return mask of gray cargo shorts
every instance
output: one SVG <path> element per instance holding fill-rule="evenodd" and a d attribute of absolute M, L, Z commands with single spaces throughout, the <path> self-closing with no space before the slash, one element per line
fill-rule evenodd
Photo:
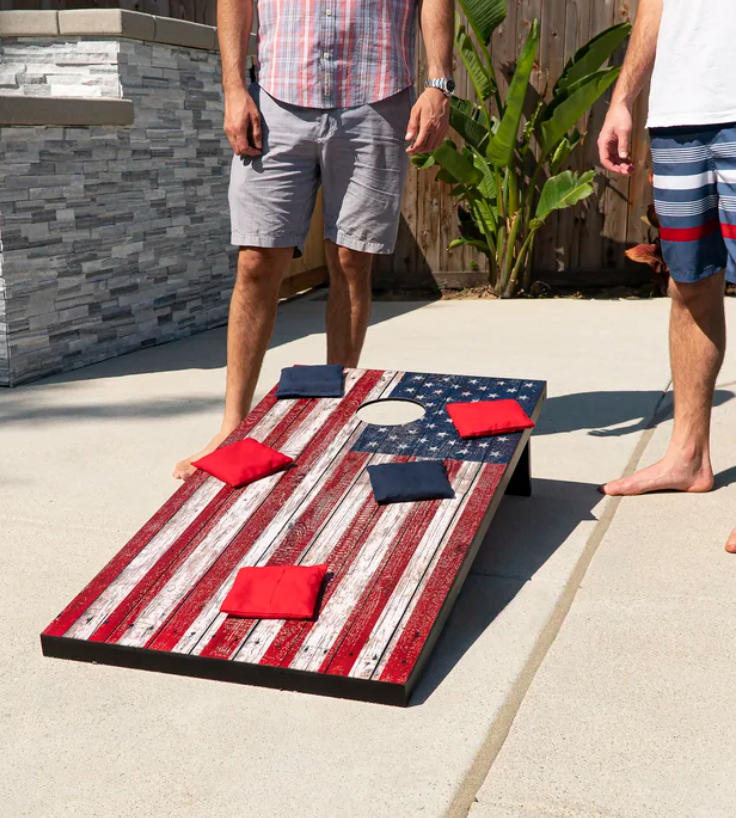
<path fill-rule="evenodd" d="M 254 83 L 249 90 L 261 113 L 263 134 L 263 154 L 256 158 L 234 156 L 230 175 L 229 197 L 233 245 L 258 247 L 294 247 L 296 256 L 301 254 L 309 229 L 319 187 L 323 189 L 324 236 L 334 243 L 354 250 L 380 254 L 393 253 L 398 231 L 403 189 L 409 162 L 404 139 L 414 98 L 414 89 L 407 89 L 381 102 L 349 108 L 319 109 L 292 106 L 276 100 Z"/>

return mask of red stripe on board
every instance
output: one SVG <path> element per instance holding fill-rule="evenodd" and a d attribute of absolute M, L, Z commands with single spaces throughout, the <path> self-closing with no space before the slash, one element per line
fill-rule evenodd
<path fill-rule="evenodd" d="M 90 637 L 90 641 L 102 641 L 117 642 L 134 623 L 140 614 L 159 593 L 181 566 L 209 534 L 220 519 L 248 488 L 234 489 L 225 485 L 201 513 L 163 554 Z M 267 445 L 275 447 L 297 421 L 301 422 L 313 409 L 315 402 L 304 399 L 296 402 L 263 441 Z"/>
<path fill-rule="evenodd" d="M 190 591 L 171 615 L 145 646 L 157 650 L 172 650 L 182 636 L 193 623 L 234 569 L 248 552 L 268 524 L 314 464 L 324 453 L 324 449 L 334 435 L 357 410 L 383 373 L 374 371 L 362 376 L 357 383 L 326 421 L 298 458 L 295 466 L 287 472 L 277 486 L 199 581 Z"/>
<path fill-rule="evenodd" d="M 49 636 L 63 636 L 69 629 L 111 583 L 193 495 L 207 478 L 206 474 L 198 471 L 185 482 L 148 521 L 140 530 L 50 624 L 43 633 Z M 231 437 L 247 434 L 267 413 L 276 403 L 276 388 L 275 386 L 252 411 Z"/>
<path fill-rule="evenodd" d="M 334 511 L 344 494 L 352 485 L 371 455 L 364 452 L 348 452 L 315 498 L 304 513 L 300 515 L 294 526 L 268 561 L 267 565 L 283 565 L 296 563 L 325 521 Z M 207 644 L 201 655 L 214 658 L 228 659 L 237 650 L 248 634 L 257 620 L 228 616 Z"/>
<path fill-rule="evenodd" d="M 682 228 L 660 227 L 660 237 L 663 241 L 680 242 L 694 241 L 705 237 L 717 231 L 719 226 L 719 219 L 714 219 L 696 227 Z"/>
<path fill-rule="evenodd" d="M 736 239 L 736 225 L 733 224 L 721 223 L 721 229 L 723 237 L 727 239 Z"/>
<path fill-rule="evenodd" d="M 385 555 L 375 575 L 376 581 L 365 590 L 320 668 L 319 672 L 345 676 L 349 674 L 360 652 L 373 630 L 380 616 L 435 515 L 440 507 L 442 501 L 420 503 L 405 523 L 403 536 L 397 537 L 394 548 Z M 461 461 L 446 461 L 448 477 L 452 482 L 461 466 Z"/>
<path fill-rule="evenodd" d="M 485 464 L 482 468 L 481 475 L 449 540 L 442 552 L 416 606 L 410 616 L 380 677 L 380 681 L 402 684 L 406 683 L 443 604 L 472 543 L 506 467 L 499 464 Z"/>
<path fill-rule="evenodd" d="M 364 502 L 350 526 L 327 559 L 328 570 L 316 620 L 322 612 L 360 551 L 360 546 L 373 530 L 387 506 L 379 506 L 371 494 Z M 311 631 L 315 623 L 311 621 L 290 621 L 284 623 L 260 661 L 260 665 L 282 666 L 286 667 L 291 663 Z"/>

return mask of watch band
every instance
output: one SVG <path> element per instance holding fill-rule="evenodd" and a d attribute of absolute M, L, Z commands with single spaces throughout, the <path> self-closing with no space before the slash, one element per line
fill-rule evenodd
<path fill-rule="evenodd" d="M 429 79 L 425 81 L 425 87 L 430 88 L 428 87 L 436 88 L 448 97 L 452 95 L 455 89 L 455 81 L 450 77 Z"/>

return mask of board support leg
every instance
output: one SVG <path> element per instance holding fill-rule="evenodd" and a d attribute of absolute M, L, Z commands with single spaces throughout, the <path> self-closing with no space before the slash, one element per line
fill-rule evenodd
<path fill-rule="evenodd" d="M 523 450 L 521 456 L 508 484 L 506 494 L 510 495 L 530 497 L 532 493 L 531 476 L 530 449 L 530 442 L 528 441 Z"/>

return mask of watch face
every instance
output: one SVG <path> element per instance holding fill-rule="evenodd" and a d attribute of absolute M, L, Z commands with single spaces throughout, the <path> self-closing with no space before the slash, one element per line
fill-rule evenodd
<path fill-rule="evenodd" d="M 454 93 L 455 87 L 456 89 L 456 84 L 453 79 L 447 79 L 446 84 L 447 92 L 451 94 Z"/>

